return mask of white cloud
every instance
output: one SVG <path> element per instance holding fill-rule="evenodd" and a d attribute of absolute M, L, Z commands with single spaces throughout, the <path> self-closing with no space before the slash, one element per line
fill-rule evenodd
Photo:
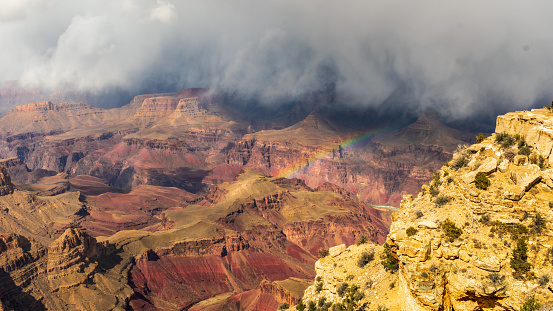
<path fill-rule="evenodd" d="M 52 1 L 44 0 L 0 0 L 0 22 L 7 22 L 19 20 L 23 19 L 27 16 L 27 12 L 43 6 Z"/>
<path fill-rule="evenodd" d="M 436 0 L 341 1 L 321 0 L 234 0 L 144 1 L 130 0 L 0 0 L 0 21 L 18 21 L 5 23 L 0 28 L 0 80 L 22 79 L 41 85 L 68 85 L 87 90 L 115 87 L 128 88 L 131 92 L 160 87 L 166 89 L 210 85 L 247 94 L 255 94 L 271 102 L 292 98 L 320 89 L 322 85 L 335 85 L 338 93 L 347 95 L 348 103 L 363 105 L 377 105 L 400 90 L 412 105 L 422 107 L 440 107 L 454 114 L 472 113 L 493 100 L 525 108 L 541 97 L 552 96 L 553 64 L 553 20 L 547 14 L 553 10 L 553 2 L 502 0 L 444 2 Z"/>
<path fill-rule="evenodd" d="M 157 4 L 155 8 L 153 8 L 150 14 L 150 19 L 159 21 L 163 23 L 168 24 L 175 20 L 177 17 L 177 15 L 175 11 L 175 6 L 171 3 L 160 0 L 157 0 Z"/>

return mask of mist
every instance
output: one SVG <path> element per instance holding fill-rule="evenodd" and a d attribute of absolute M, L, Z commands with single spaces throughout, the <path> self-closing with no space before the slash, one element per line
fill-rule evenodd
<path fill-rule="evenodd" d="M 331 90 L 335 96 L 331 104 L 340 107 L 378 108 L 393 102 L 397 107 L 417 112 L 433 109 L 454 120 L 481 114 L 486 115 L 549 104 L 553 98 L 553 19 L 549 16 L 553 9 L 553 4 L 545 1 L 440 1 L 378 0 L 356 1 L 301 0 L 234 1 L 212 0 L 166 1 L 126 0 L 0 0 L 0 81 L 17 80 L 24 86 L 54 89 L 69 89 L 83 92 L 105 94 L 114 90 L 128 94 L 175 91 L 189 87 L 211 87 L 219 91 L 239 94 L 256 100 L 259 105 L 277 106 L 310 94 Z"/>

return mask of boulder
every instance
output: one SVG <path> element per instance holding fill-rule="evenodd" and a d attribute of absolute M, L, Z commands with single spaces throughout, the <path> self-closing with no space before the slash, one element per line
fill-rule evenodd
<path fill-rule="evenodd" d="M 430 220 L 425 220 L 418 222 L 418 224 L 417 224 L 419 228 L 423 228 L 434 229 L 438 228 L 438 225 L 434 222 Z"/>
<path fill-rule="evenodd" d="M 531 187 L 541 180 L 542 174 L 541 170 L 540 170 L 539 166 L 535 165 L 536 164 L 532 164 L 522 170 L 513 170 L 510 175 L 511 180 L 518 186 L 524 188 L 524 191 L 528 191 Z"/>
<path fill-rule="evenodd" d="M 335 257 L 339 255 L 345 251 L 346 250 L 346 246 L 345 244 L 341 244 L 330 248 L 329 251 L 329 256 L 331 257 Z"/>
<path fill-rule="evenodd" d="M 514 164 L 518 166 L 522 166 L 527 164 L 528 162 L 528 157 L 524 155 L 517 155 L 514 160 Z"/>

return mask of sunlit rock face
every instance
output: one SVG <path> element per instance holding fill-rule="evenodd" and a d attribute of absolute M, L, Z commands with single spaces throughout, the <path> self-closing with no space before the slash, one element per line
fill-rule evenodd
<path fill-rule="evenodd" d="M 498 117 L 496 133 L 477 144 L 460 149 L 454 156 L 437 171 L 433 179 L 423 186 L 417 198 L 405 196 L 399 209 L 392 215 L 392 223 L 387 239 L 391 257 L 398 260 L 398 271 L 392 275 L 380 262 L 385 247 L 368 244 L 341 249 L 316 263 L 318 281 L 306 290 L 303 300 L 319 302 L 323 297 L 332 304 L 344 304 L 344 297 L 336 294 L 338 288 L 344 283 L 358 286 L 365 296 L 357 301 L 357 305 L 385 306 L 393 310 L 517 310 L 533 295 L 544 305 L 552 300 L 550 276 L 552 265 L 551 257 L 553 236 L 550 229 L 553 194 L 549 160 L 551 156 L 548 146 L 548 133 L 553 127 L 553 115 L 547 108 L 526 112 L 517 112 Z M 373 252 L 375 260 L 360 268 L 357 261 L 366 252 Z M 514 156 L 519 152 L 530 154 Z"/>

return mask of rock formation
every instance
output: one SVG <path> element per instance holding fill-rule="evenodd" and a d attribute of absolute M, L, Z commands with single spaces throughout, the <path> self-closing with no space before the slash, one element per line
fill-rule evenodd
<path fill-rule="evenodd" d="M 553 199 L 549 159 L 553 138 L 548 133 L 553 130 L 553 114 L 544 108 L 528 112 L 517 112 L 498 117 L 496 133 L 480 143 L 460 149 L 434 176 L 433 180 L 423 186 L 418 198 L 405 196 L 399 209 L 393 214 L 393 220 L 385 247 L 368 244 L 330 249 L 330 255 L 316 263 L 317 276 L 315 284 L 306 290 L 303 300 L 307 305 L 312 301 L 333 304 L 351 304 L 346 298 L 351 292 L 355 306 L 369 308 L 384 307 L 395 310 L 519 310 L 525 302 L 536 298 L 542 306 L 551 306 L 553 299 L 551 280 L 553 244 L 551 203 Z M 360 264 L 361 257 L 370 253 L 372 259 Z M 523 159 L 515 156 L 517 152 L 531 154 Z M 387 263 L 386 268 L 398 271 L 394 275 L 387 271 L 381 261 Z M 398 260 L 396 269 L 391 263 Z"/>
<path fill-rule="evenodd" d="M 9 194 L 13 193 L 14 189 L 14 187 L 9 174 L 7 170 L 4 166 L 0 164 L 0 196 L 8 195 Z"/>

